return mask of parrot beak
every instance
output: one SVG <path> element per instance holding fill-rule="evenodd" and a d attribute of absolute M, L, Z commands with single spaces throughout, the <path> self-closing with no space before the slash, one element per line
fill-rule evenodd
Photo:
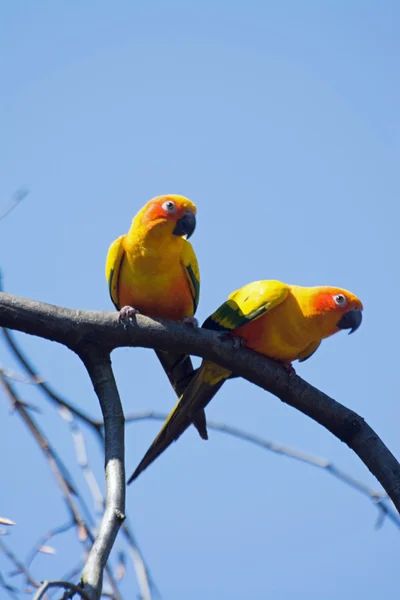
<path fill-rule="evenodd" d="M 358 329 L 361 324 L 362 320 L 362 312 L 359 308 L 354 308 L 344 314 L 337 324 L 338 329 L 350 329 L 349 334 L 353 333 Z"/>
<path fill-rule="evenodd" d="M 188 240 L 195 230 L 196 224 L 196 218 L 195 214 L 191 211 L 187 210 L 182 216 L 181 218 L 177 220 L 176 224 L 172 232 L 176 236 L 181 236 L 186 235 Z"/>

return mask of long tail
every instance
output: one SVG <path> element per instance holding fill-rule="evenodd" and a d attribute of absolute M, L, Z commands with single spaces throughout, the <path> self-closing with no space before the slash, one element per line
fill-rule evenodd
<path fill-rule="evenodd" d="M 189 355 L 172 353 L 170 352 L 155 350 L 156 354 L 162 366 L 168 377 L 170 382 L 178 397 L 180 399 L 187 387 L 197 372 L 193 367 L 192 361 Z M 202 439 L 207 440 L 208 436 L 206 424 L 206 418 L 204 410 L 200 410 L 195 416 L 192 421 L 199 434 Z"/>
<path fill-rule="evenodd" d="M 167 418 L 161 429 L 135 471 L 128 481 L 128 484 L 138 477 L 140 473 L 146 469 L 157 457 L 175 441 L 180 437 L 193 421 L 194 415 L 196 418 L 201 410 L 204 415 L 204 409 L 214 396 L 229 376 L 230 372 L 212 363 L 203 361 L 200 368 L 192 379 L 185 391 Z"/>

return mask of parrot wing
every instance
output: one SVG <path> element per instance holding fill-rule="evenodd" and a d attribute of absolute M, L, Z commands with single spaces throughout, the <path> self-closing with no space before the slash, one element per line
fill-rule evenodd
<path fill-rule="evenodd" d="M 320 345 L 322 341 L 318 341 L 311 343 L 307 348 L 297 355 L 296 359 L 300 361 L 298 362 L 303 362 L 310 358 L 316 351 Z"/>
<path fill-rule="evenodd" d="M 118 293 L 120 271 L 125 252 L 123 245 L 124 234 L 112 243 L 107 254 L 106 265 L 106 277 L 108 284 L 110 296 L 117 310 L 120 310 L 119 297 L 119 291 Z"/>
<path fill-rule="evenodd" d="M 202 365 L 169 415 L 149 449 L 128 482 L 132 481 L 156 459 L 172 442 L 177 440 L 193 421 L 193 417 L 208 404 L 231 374 L 227 369 L 208 361 L 203 361 Z M 222 331 L 229 331 L 236 330 L 241 326 L 258 318 L 278 305 L 286 298 L 289 290 L 288 286 L 280 282 L 272 281 L 260 281 L 247 285 L 231 294 L 226 302 L 221 305 L 205 322 L 202 327 Z M 236 332 L 240 335 L 240 330 Z"/>
<path fill-rule="evenodd" d="M 196 312 L 199 300 L 200 288 L 200 273 L 197 259 L 192 246 L 187 240 L 185 240 L 181 257 L 182 263 L 192 295 L 193 301 L 193 315 Z"/>
<path fill-rule="evenodd" d="M 246 324 L 257 319 L 284 301 L 289 292 L 289 286 L 281 282 L 272 280 L 254 282 L 246 285 L 231 294 L 228 298 L 204 323 L 202 327 L 209 329 L 228 332 L 237 329 Z"/>

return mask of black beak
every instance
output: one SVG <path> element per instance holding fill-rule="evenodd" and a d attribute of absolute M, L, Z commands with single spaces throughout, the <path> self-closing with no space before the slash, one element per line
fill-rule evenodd
<path fill-rule="evenodd" d="M 337 324 L 338 329 L 350 329 L 349 334 L 353 333 L 358 329 L 361 324 L 362 320 L 362 310 L 355 308 L 345 313 L 342 317 Z"/>
<path fill-rule="evenodd" d="M 181 236 L 186 235 L 188 240 L 195 230 L 196 224 L 196 218 L 195 214 L 191 211 L 187 210 L 183 215 L 177 222 L 172 232 L 176 236 Z"/>

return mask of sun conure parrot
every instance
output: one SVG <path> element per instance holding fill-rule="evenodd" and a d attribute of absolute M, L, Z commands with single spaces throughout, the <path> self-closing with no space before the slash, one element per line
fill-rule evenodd
<path fill-rule="evenodd" d="M 194 232 L 196 224 L 196 207 L 188 198 L 178 195 L 166 195 L 153 198 L 142 208 L 134 218 L 129 232 L 113 242 L 109 249 L 106 262 L 106 277 L 111 298 L 116 308 L 120 313 L 120 320 L 126 323 L 137 312 L 152 317 L 181 321 L 194 325 L 198 322 L 193 317 L 199 301 L 200 279 L 198 263 L 193 249 L 188 239 Z M 182 395 L 194 371 L 190 357 L 186 355 L 156 350 L 157 355 L 178 397 Z M 192 420 L 201 437 L 207 439 L 206 421 L 203 410 Z"/>
<path fill-rule="evenodd" d="M 293 360 L 305 361 L 316 351 L 322 340 L 343 329 L 350 329 L 350 334 L 361 325 L 363 307 L 361 301 L 353 294 L 343 289 L 334 287 L 303 287 L 287 284 L 273 280 L 265 280 L 251 283 L 232 293 L 226 301 L 203 323 L 203 328 L 219 331 L 238 338 L 246 346 L 272 359 L 282 363 L 292 370 L 291 364 Z M 145 469 L 174 441 L 187 429 L 198 410 L 205 408 L 225 381 L 232 375 L 230 371 L 212 362 L 203 360 L 200 368 L 192 379 L 128 483 L 132 481 Z"/>

